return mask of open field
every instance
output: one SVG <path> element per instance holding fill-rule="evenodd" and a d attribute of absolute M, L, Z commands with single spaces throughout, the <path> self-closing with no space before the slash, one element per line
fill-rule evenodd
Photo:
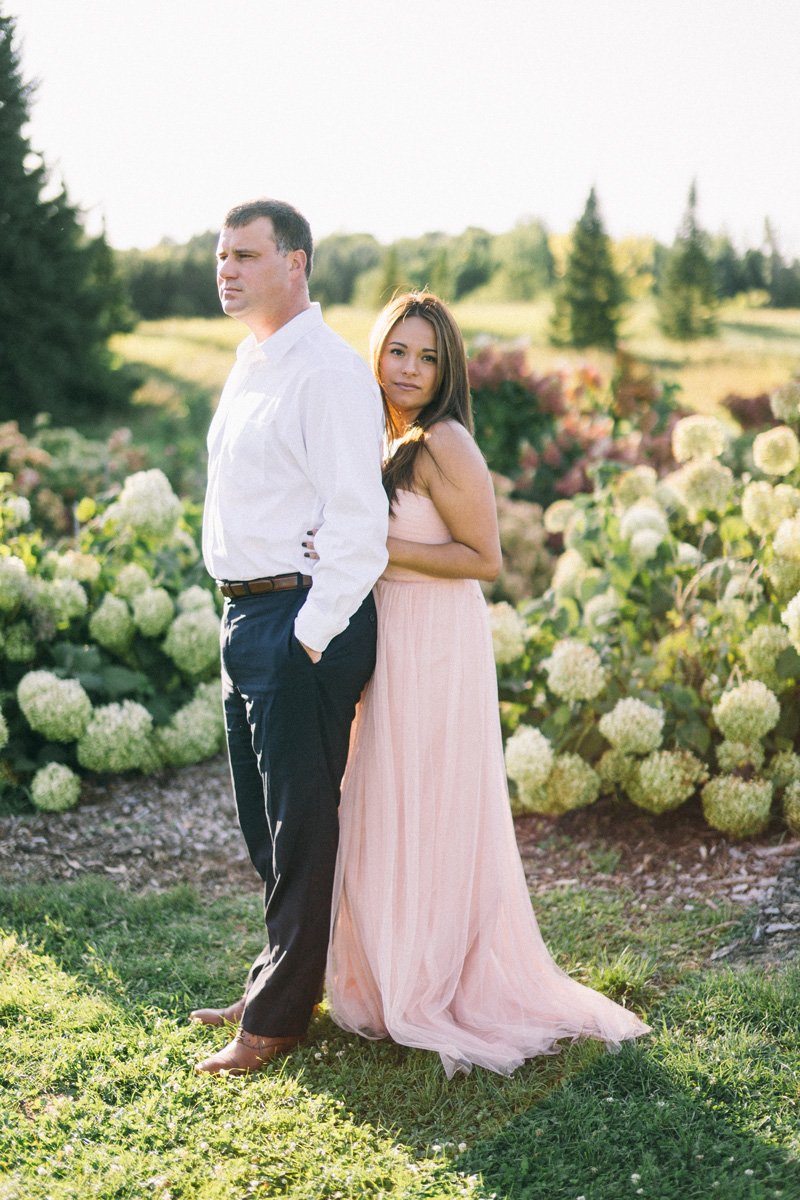
<path fill-rule="evenodd" d="M 631 307 L 623 331 L 625 348 L 645 362 L 662 378 L 680 383 L 686 407 L 713 413 L 729 392 L 751 396 L 770 390 L 800 368 L 800 310 L 747 309 L 731 303 L 721 311 L 719 337 L 690 343 L 672 343 L 658 332 L 652 302 L 644 300 Z M 216 319 L 176 319 L 141 323 L 133 333 L 115 337 L 113 347 L 123 359 L 145 366 L 149 377 L 139 398 L 165 406 L 179 406 L 186 391 L 208 390 L 213 405 L 224 383 L 236 347 L 246 331 L 238 324 L 223 317 Z M 598 367 L 604 380 L 610 376 L 613 356 L 593 349 L 583 352 L 555 348 L 546 343 L 550 301 L 546 299 L 528 304 L 456 304 L 453 309 L 469 343 L 485 337 L 526 345 L 533 368 L 542 373 L 557 367 L 587 361 Z M 357 350 L 366 356 L 374 313 L 345 307 L 332 307 L 326 311 L 327 321 Z"/>

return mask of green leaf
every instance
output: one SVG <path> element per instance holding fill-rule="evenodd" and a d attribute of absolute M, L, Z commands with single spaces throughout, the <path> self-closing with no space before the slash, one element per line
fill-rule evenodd
<path fill-rule="evenodd" d="M 776 661 L 776 672 L 780 678 L 796 678 L 800 677 L 800 655 L 794 647 L 787 647 L 778 657 Z"/>
<path fill-rule="evenodd" d="M 742 539 L 747 539 L 750 530 L 748 525 L 741 516 L 733 514 L 724 518 L 719 527 L 719 534 L 724 542 L 733 542 Z"/>
<path fill-rule="evenodd" d="M 124 696 L 140 695 L 150 690 L 149 682 L 146 676 L 141 673 L 121 666 L 112 665 L 106 667 L 101 671 L 100 676 L 104 690 L 113 699 Z"/>

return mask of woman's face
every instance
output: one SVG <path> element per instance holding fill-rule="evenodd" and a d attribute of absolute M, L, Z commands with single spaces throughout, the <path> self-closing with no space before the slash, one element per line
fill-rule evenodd
<path fill-rule="evenodd" d="M 434 397 L 437 389 L 438 362 L 436 332 L 432 324 L 420 316 L 411 316 L 395 323 L 386 340 L 379 359 L 380 381 L 392 415 L 401 431 L 405 430 Z"/>

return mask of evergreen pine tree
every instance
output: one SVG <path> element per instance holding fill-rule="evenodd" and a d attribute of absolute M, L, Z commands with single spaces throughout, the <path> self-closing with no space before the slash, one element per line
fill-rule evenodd
<path fill-rule="evenodd" d="M 109 334 L 127 326 L 125 298 L 104 236 L 88 239 L 63 187 L 54 195 L 47 195 L 48 172 L 40 157 L 33 152 L 24 130 L 29 118 L 31 87 L 23 82 L 14 41 L 15 22 L 0 11 L 0 419 L 14 418 L 28 425 L 39 411 L 46 411 L 60 421 L 126 401 L 132 386 L 122 373 L 113 371 L 106 343 Z"/>
<path fill-rule="evenodd" d="M 563 279 L 557 289 L 550 338 L 555 345 L 615 347 L 625 294 L 624 285 L 612 262 L 610 239 L 605 232 L 595 191 L 591 189 L 583 215 L 574 227 L 571 247 Z"/>
<path fill-rule="evenodd" d="M 659 291 L 658 306 L 661 329 L 670 339 L 682 341 L 713 335 L 716 330 L 715 314 L 718 303 L 714 264 L 711 256 L 708 236 L 697 223 L 697 199 L 696 186 L 692 182 L 686 210 L 674 243 L 668 255 Z"/>

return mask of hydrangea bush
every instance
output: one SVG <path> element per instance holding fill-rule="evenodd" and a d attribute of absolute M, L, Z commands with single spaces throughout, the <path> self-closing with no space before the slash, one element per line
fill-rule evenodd
<path fill-rule="evenodd" d="M 212 756 L 225 744 L 219 685 L 219 619 L 216 599 L 201 563 L 195 537 L 197 508 L 180 502 L 161 471 L 151 470 L 129 475 L 116 496 L 85 498 L 75 505 L 76 536 L 67 541 L 46 538 L 42 529 L 32 525 L 30 506 L 12 490 L 15 480 L 9 473 L 0 477 L 0 789 L 11 804 L 27 796 L 37 806 L 55 811 L 69 807 L 78 799 L 81 775 L 90 772 L 152 771 L 163 766 L 184 766 Z"/>
<path fill-rule="evenodd" d="M 597 793 L 614 793 L 653 813 L 668 812 L 699 794 L 708 823 L 732 836 L 754 836 L 780 811 L 793 829 L 800 825 L 800 757 L 794 751 L 800 737 L 800 440 L 800 380 L 794 380 L 771 397 L 775 418 L 785 422 L 754 437 L 744 471 L 736 468 L 730 430 L 714 417 L 692 416 L 678 421 L 671 432 L 675 469 L 660 473 L 645 463 L 626 470 L 609 461 L 596 467 L 593 492 L 555 501 L 544 513 L 544 527 L 564 545 L 545 594 L 493 616 L 508 769 L 516 811 L 562 812 L 552 782 L 565 755 L 576 755 L 597 776 Z M 593 795 L 588 783 L 572 797 Z"/>

